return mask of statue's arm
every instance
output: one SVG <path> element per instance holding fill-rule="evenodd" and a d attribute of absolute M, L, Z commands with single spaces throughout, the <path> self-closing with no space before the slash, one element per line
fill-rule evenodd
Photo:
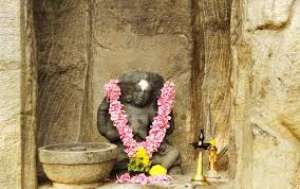
<path fill-rule="evenodd" d="M 110 118 L 110 115 L 108 111 L 109 109 L 109 103 L 105 98 L 100 105 L 97 112 L 97 127 L 100 134 L 107 138 L 110 141 L 115 141 L 119 139 L 119 135 Z"/>

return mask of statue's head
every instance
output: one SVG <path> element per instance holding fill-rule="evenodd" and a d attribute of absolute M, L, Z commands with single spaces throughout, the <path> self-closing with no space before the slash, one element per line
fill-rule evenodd
<path fill-rule="evenodd" d="M 164 82 L 163 78 L 159 75 L 155 73 L 150 72 L 134 71 L 135 72 L 130 72 L 122 75 L 119 80 L 120 80 L 120 87 L 122 91 L 121 101 L 133 104 L 137 106 L 142 107 L 150 103 L 155 102 L 158 97 L 160 94 L 160 90 L 162 87 Z"/>

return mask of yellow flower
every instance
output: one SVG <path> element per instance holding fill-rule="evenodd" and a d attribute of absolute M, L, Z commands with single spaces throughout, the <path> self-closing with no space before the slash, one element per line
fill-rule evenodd
<path fill-rule="evenodd" d="M 213 138 L 208 142 L 213 146 L 216 146 L 216 140 L 217 139 Z"/>
<path fill-rule="evenodd" d="M 162 176 L 167 174 L 167 169 L 160 165 L 155 165 L 153 166 L 152 166 L 149 172 L 150 175 L 153 176 Z"/>
<path fill-rule="evenodd" d="M 147 166 L 149 165 L 150 161 L 149 155 L 148 154 L 144 148 L 142 147 L 138 148 L 138 149 L 134 157 L 136 159 L 137 159 L 141 160 L 144 165 Z"/>
<path fill-rule="evenodd" d="M 143 147 L 139 147 L 136 152 L 135 155 L 135 157 L 144 157 L 148 156 L 147 152 L 146 151 Z"/>
<path fill-rule="evenodd" d="M 148 172 L 150 168 L 151 164 L 150 158 L 148 154 L 144 148 L 143 147 L 139 147 L 141 148 L 138 148 L 134 156 L 131 158 L 130 159 L 128 166 L 128 171 L 133 172 Z"/>

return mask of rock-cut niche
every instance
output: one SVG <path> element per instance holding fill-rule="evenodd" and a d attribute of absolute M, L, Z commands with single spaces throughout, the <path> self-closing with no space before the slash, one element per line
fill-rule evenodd
<path fill-rule="evenodd" d="M 194 142 L 200 130 L 207 122 L 208 103 L 212 121 L 217 126 L 215 130 L 224 147 L 228 143 L 229 123 L 229 110 L 225 108 L 230 105 L 230 75 L 231 71 L 230 58 L 230 14 L 231 0 L 221 0 L 217 3 L 207 3 L 211 0 L 207 0 L 200 4 L 197 0 L 187 1 L 178 0 L 174 1 L 161 1 L 135 0 L 130 2 L 122 0 L 110 1 L 92 1 L 80 0 L 76 1 L 60 0 L 35 0 L 34 5 L 34 23 L 36 32 L 38 65 L 38 105 L 37 110 L 38 132 L 38 146 L 56 143 L 103 140 L 96 129 L 96 110 L 103 97 L 103 86 L 110 79 L 119 77 L 122 73 L 138 69 L 144 71 L 157 72 L 165 78 L 174 81 L 177 87 L 176 104 L 174 108 L 175 130 L 170 140 L 181 150 L 184 170 L 191 170 L 194 166 L 194 151 L 190 143 Z M 205 10 L 210 15 L 204 15 Z M 213 14 L 218 10 L 220 14 Z"/>

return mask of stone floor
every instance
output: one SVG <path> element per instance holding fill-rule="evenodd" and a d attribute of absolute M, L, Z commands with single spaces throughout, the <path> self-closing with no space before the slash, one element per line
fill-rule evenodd
<path fill-rule="evenodd" d="M 171 182 L 170 185 L 166 186 L 146 186 L 130 184 L 118 184 L 111 182 L 106 183 L 103 185 L 96 188 L 97 189 L 199 189 L 197 188 L 206 189 L 228 189 L 232 188 L 230 184 L 224 181 L 214 182 L 211 181 L 209 185 L 204 187 L 203 186 L 201 187 L 193 185 L 190 181 L 191 177 L 190 175 L 177 175 L 179 176 L 174 176 L 174 181 Z M 52 184 L 45 184 L 41 186 L 40 185 L 39 189 L 56 189 L 50 185 Z M 77 188 L 71 187 L 72 188 L 67 187 L 61 189 L 75 189 Z M 90 188 L 93 189 L 95 188 Z"/>

